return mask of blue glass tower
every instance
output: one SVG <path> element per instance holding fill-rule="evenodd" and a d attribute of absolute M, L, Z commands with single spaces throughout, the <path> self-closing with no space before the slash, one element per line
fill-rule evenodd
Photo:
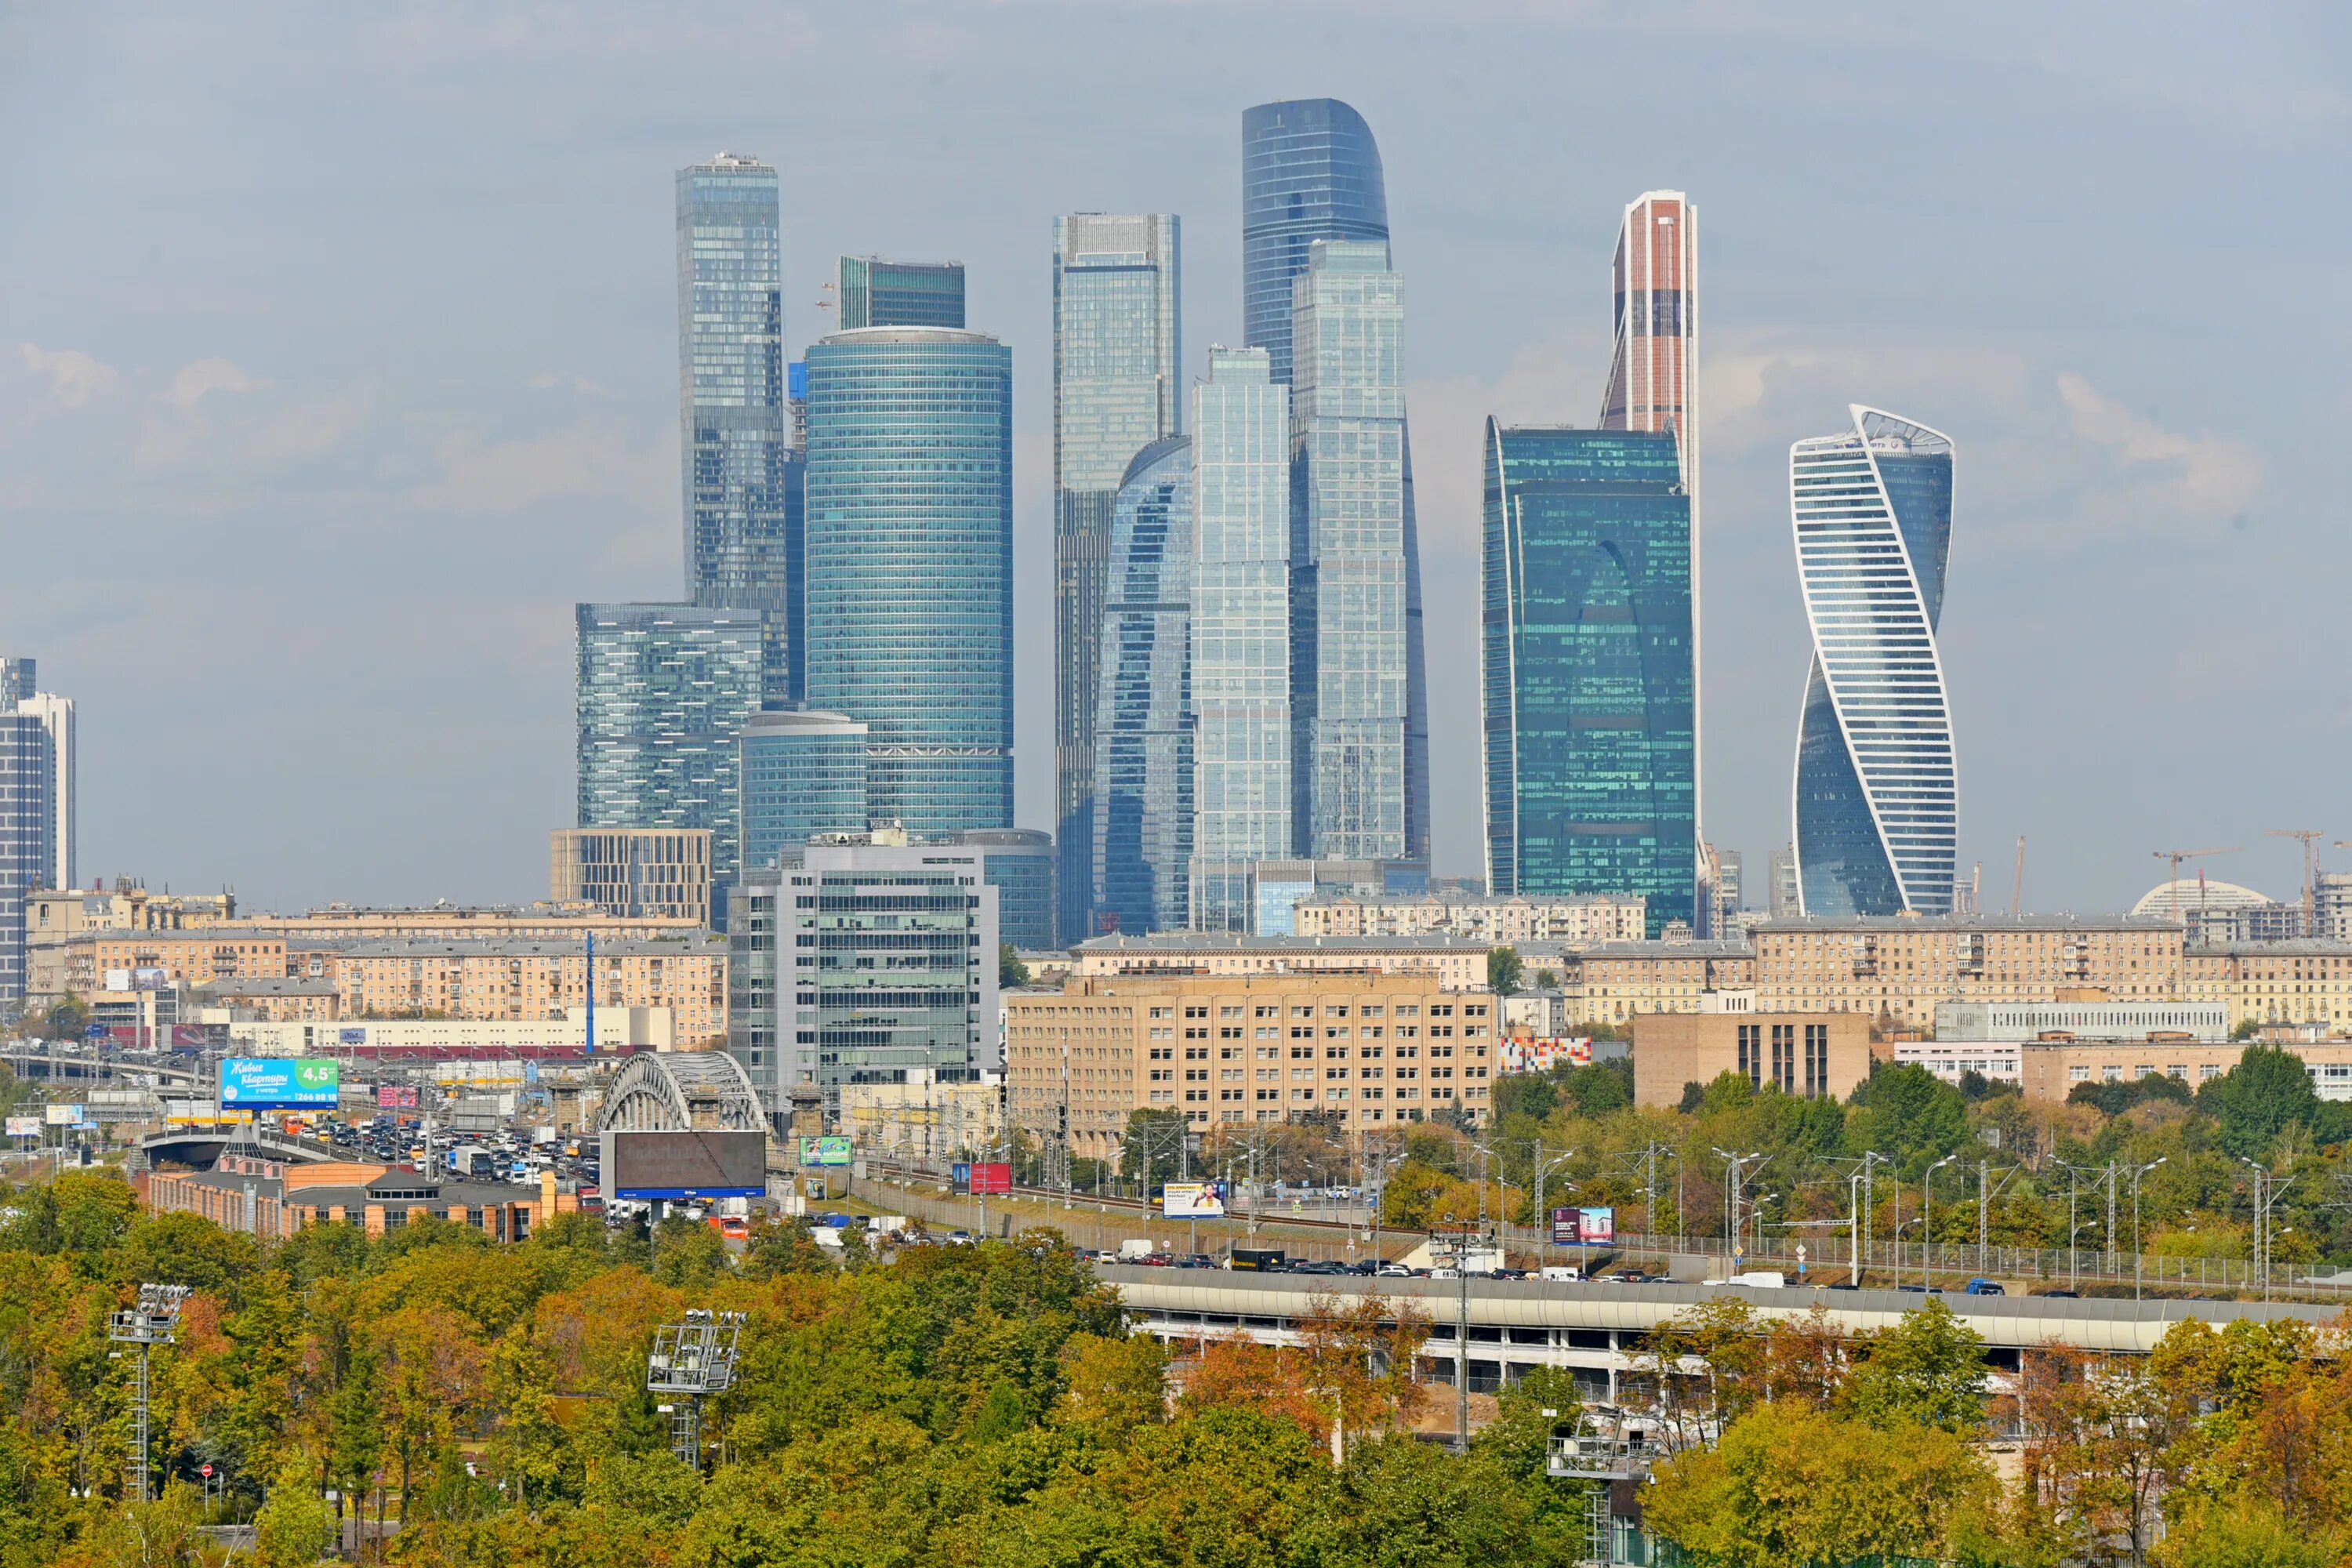
<path fill-rule="evenodd" d="M 773 867 L 784 853 L 802 847 L 814 834 L 867 831 L 867 726 L 843 714 L 806 710 L 764 712 L 752 718 L 742 731 L 740 763 L 743 860 L 745 868 Z"/>
<path fill-rule="evenodd" d="M 1487 878 L 1490 895 L 1638 894 L 1646 898 L 1652 936 L 1669 920 L 1695 920 L 1696 871 L 1693 633 L 1688 502 L 1672 434 L 1503 426 L 1490 418 L 1486 435 L 1482 657 Z"/>
<path fill-rule="evenodd" d="M 0 1005 L 22 1002 L 27 986 L 27 898 L 52 881 L 57 752 L 48 729 L 37 714 L 28 711 L 0 711 Z"/>
<path fill-rule="evenodd" d="M 688 597 L 698 605 L 761 611 L 767 618 L 764 683 L 770 702 L 781 705 L 798 690 L 803 659 L 797 592 L 802 572 L 803 471 L 789 433 L 787 374 L 782 347 L 780 209 L 775 169 L 752 159 L 726 153 L 679 171 L 677 177 L 677 282 Z"/>
<path fill-rule="evenodd" d="M 1243 124 L 1244 197 L 1244 323 L 1249 343 L 1267 349 L 1274 381 L 1286 384 L 1292 380 L 1292 280 L 1307 268 L 1310 245 L 1317 239 L 1386 241 L 1389 232 L 1381 161 L 1370 128 L 1357 110 L 1335 99 L 1266 103 L 1244 110 Z"/>
<path fill-rule="evenodd" d="M 931 326 L 961 329 L 965 327 L 965 271 L 960 261 L 919 262 L 889 260 L 880 257 L 843 257 L 839 258 L 837 292 L 840 331 L 878 326 Z"/>
<path fill-rule="evenodd" d="M 868 726 L 868 811 L 919 837 L 1013 826 L 1011 352 L 991 337 L 946 328 L 876 327 L 830 335 L 807 351 L 809 703 L 850 716 Z"/>
<path fill-rule="evenodd" d="M 1853 405 L 1851 430 L 1792 445 L 1790 458 L 1792 522 L 1805 605 L 1814 643 L 1796 756 L 1793 814 L 1799 892 L 1803 913 L 1839 916 L 1950 913 L 1957 880 L 1957 774 L 1949 706 L 1937 639 L 1949 548 L 1954 472 L 1952 443 L 1937 432 L 1879 410 Z"/>
<path fill-rule="evenodd" d="M 1148 446 L 1131 461 L 1117 496 L 1110 526 L 1108 590 L 1101 617 L 1099 707 L 1095 727 L 1092 883 L 1093 929 L 1136 932 L 1184 928 L 1189 922 L 1188 886 L 1193 834 L 1193 747 L 1189 647 L 1193 559 L 1192 442 L 1177 436 Z"/>

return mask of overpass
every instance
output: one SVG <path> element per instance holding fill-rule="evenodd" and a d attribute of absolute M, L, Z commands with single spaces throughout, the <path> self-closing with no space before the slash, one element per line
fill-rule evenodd
<path fill-rule="evenodd" d="M 1620 1376 L 1636 1368 L 1642 1339 L 1659 1324 L 1704 1302 L 1726 1298 L 1745 1300 L 1770 1317 L 1790 1317 L 1822 1309 L 1832 1324 L 1852 1334 L 1890 1327 L 1927 1300 L 1920 1291 L 1805 1288 L 1772 1289 L 1679 1282 L 1636 1285 L 1473 1279 L 1467 1288 L 1468 1364 L 1472 1387 L 1487 1391 L 1537 1365 L 1570 1369 L 1593 1395 L 1614 1399 Z M 1454 1374 L 1456 1318 L 1463 1302 L 1462 1283 L 1453 1280 L 1275 1274 L 1104 1264 L 1097 1274 L 1118 1290 L 1135 1330 L 1177 1344 L 1239 1334 L 1267 1343 L 1295 1343 L 1297 1320 L 1311 1313 L 1317 1298 L 1349 1301 L 1373 1296 L 1414 1307 L 1432 1320 L 1433 1332 L 1421 1353 L 1425 1373 L 1449 1382 Z M 2343 1309 L 2320 1305 L 2189 1300 L 2127 1300 L 1968 1296 L 1944 1291 L 1939 1297 L 1958 1319 L 1984 1338 L 1994 1367 L 2014 1371 L 2023 1350 L 2054 1344 L 2097 1353 L 2147 1353 L 2179 1321 L 2334 1321 Z"/>
<path fill-rule="evenodd" d="M 353 1159 L 353 1155 L 329 1143 L 289 1135 L 265 1122 L 247 1123 L 194 1123 L 172 1127 L 141 1140 L 140 1149 L 150 1163 L 166 1163 L 205 1170 L 212 1168 L 225 1152 L 232 1146 L 255 1149 L 267 1157 L 295 1163 L 310 1163 Z"/>

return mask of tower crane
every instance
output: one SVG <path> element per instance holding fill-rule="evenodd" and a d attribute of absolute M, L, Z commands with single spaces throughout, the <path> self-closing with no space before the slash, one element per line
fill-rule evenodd
<path fill-rule="evenodd" d="M 2179 873 L 2181 862 L 2188 859 L 2239 852 L 2242 847 L 2213 847 L 2200 848 L 2153 851 L 2155 857 L 2168 863 L 2167 892 L 2172 906 L 2172 915 L 2187 925 L 2186 913 L 2182 904 Z M 2186 998 L 2185 978 L 2187 935 L 2185 931 L 2176 984 L 2176 997 Z M 2202 927 L 2202 878 L 2200 872 L 2200 931 Z"/>
<path fill-rule="evenodd" d="M 2305 866 L 2302 890 L 2300 934 L 2308 937 L 2315 935 L 2315 890 L 2318 840 L 2325 837 L 2323 830 L 2288 829 L 2284 830 L 2269 830 L 2267 836 L 2291 837 L 2301 841 Z"/>

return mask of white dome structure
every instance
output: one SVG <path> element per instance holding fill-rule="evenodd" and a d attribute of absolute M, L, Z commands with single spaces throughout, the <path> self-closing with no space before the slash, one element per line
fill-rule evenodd
<path fill-rule="evenodd" d="M 2133 916 L 2187 921 L 2202 912 L 2213 912 L 2270 906 L 2275 901 L 2262 893 L 2237 884 L 2210 879 L 2183 879 L 2159 885 L 2142 897 L 2130 911 Z"/>

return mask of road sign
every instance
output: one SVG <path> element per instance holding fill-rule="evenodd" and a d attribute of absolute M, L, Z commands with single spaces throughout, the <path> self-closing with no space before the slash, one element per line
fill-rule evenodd
<path fill-rule="evenodd" d="M 110 1030 L 106 1025 L 94 1023 L 86 1026 L 84 1033 L 85 1037 L 91 1040 L 99 1040 L 107 1037 Z"/>
<path fill-rule="evenodd" d="M 209 1479 L 214 1473 L 214 1466 L 207 1462 L 200 1466 L 200 1476 Z"/>

